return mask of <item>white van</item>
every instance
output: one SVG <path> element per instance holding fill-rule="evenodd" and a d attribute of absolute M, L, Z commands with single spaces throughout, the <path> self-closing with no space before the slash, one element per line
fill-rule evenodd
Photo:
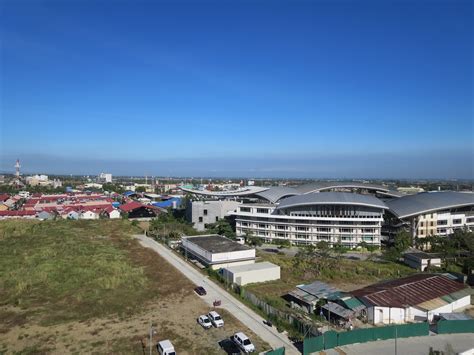
<path fill-rule="evenodd" d="M 158 352 L 161 355 L 176 355 L 175 349 L 174 348 L 172 344 L 169 340 L 165 340 L 158 342 L 157 346 Z"/>
<path fill-rule="evenodd" d="M 250 353 L 255 351 L 255 348 L 248 337 L 242 332 L 236 332 L 231 338 L 232 341 L 242 350 L 246 353 Z"/>
<path fill-rule="evenodd" d="M 210 311 L 212 312 L 209 312 L 208 316 L 211 322 L 216 328 L 225 326 L 224 325 L 224 322 L 220 315 L 215 311 Z"/>

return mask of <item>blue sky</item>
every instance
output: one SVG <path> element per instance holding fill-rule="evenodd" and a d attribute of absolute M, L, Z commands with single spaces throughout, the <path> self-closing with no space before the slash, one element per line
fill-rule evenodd
<path fill-rule="evenodd" d="M 54 173 L 93 174 L 108 170 L 117 174 L 148 175 L 313 177 L 474 178 L 473 77 L 473 6 L 471 1 L 263 1 L 18 1 L 6 0 L 1 3 L 1 75 L 0 170 L 12 171 L 14 160 L 19 156 L 26 171 Z"/>

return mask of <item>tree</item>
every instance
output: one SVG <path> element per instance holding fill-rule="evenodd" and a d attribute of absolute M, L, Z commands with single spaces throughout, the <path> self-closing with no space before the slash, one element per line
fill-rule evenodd
<path fill-rule="evenodd" d="M 347 248 L 342 245 L 342 243 L 338 242 L 340 243 L 335 244 L 332 249 L 335 254 L 336 254 L 338 259 L 340 259 L 341 258 L 343 254 L 347 252 Z"/>
<path fill-rule="evenodd" d="M 139 186 L 135 188 L 135 192 L 138 193 L 146 192 L 146 188 L 143 186 Z"/>
<path fill-rule="evenodd" d="M 217 223 L 209 224 L 206 227 L 209 233 L 223 235 L 229 238 L 235 238 L 236 235 L 232 227 L 229 222 L 225 219 L 221 219 L 216 222 Z"/>

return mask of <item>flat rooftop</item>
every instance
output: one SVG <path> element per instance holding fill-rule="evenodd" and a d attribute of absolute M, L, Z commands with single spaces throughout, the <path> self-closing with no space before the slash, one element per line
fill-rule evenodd
<path fill-rule="evenodd" d="M 204 235 L 200 236 L 187 236 L 183 238 L 205 250 L 214 253 L 221 253 L 226 252 L 241 251 L 252 250 L 253 248 L 240 244 L 230 239 L 223 236 L 217 235 Z"/>
<path fill-rule="evenodd" d="M 227 270 L 234 273 L 238 272 L 255 271 L 265 270 L 272 269 L 276 267 L 280 268 L 279 266 L 270 262 L 258 262 L 260 263 L 247 264 L 234 266 L 226 267 Z"/>

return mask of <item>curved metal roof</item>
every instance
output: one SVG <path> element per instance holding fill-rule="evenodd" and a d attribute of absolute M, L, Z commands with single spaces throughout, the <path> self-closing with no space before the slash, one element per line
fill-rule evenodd
<path fill-rule="evenodd" d="M 391 211 L 400 218 L 404 218 L 446 209 L 468 206 L 474 206 L 474 193 L 468 192 L 440 191 L 434 192 L 424 192 L 412 195 L 405 196 L 392 200 L 386 202 Z"/>
<path fill-rule="evenodd" d="M 357 182 L 345 181 L 321 181 L 302 185 L 295 188 L 297 190 L 302 194 L 338 188 L 344 188 L 363 189 L 376 191 L 384 193 L 395 196 L 401 195 L 396 191 L 391 190 L 384 186 Z"/>
<path fill-rule="evenodd" d="M 301 194 L 295 189 L 290 187 L 280 186 L 276 186 L 278 187 L 272 187 L 267 190 L 257 193 L 255 195 L 261 198 L 263 198 L 267 200 L 272 203 L 276 203 L 276 202 L 284 197 L 292 196 Z"/>
<path fill-rule="evenodd" d="M 197 190 L 183 187 L 178 187 L 183 191 L 188 192 L 193 194 L 209 196 L 220 196 L 224 197 L 231 196 L 243 196 L 255 194 L 269 189 L 264 187 L 258 187 L 250 186 L 236 190 L 222 191 Z"/>
<path fill-rule="evenodd" d="M 353 193 L 341 192 L 321 192 L 317 193 L 311 193 L 289 197 L 281 200 L 277 208 L 278 209 L 307 205 L 356 205 L 379 208 L 384 209 L 388 209 L 387 205 L 382 201 L 376 197 L 371 195 L 365 195 Z"/>

